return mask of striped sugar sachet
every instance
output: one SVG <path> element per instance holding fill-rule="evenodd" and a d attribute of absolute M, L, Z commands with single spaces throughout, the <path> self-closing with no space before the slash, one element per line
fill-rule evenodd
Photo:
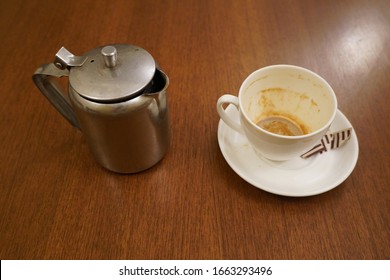
<path fill-rule="evenodd" d="M 342 146 L 349 140 L 351 136 L 352 128 L 342 130 L 332 133 L 328 131 L 321 140 L 321 142 L 312 148 L 312 149 L 301 155 L 302 158 L 307 158 L 317 153 L 327 152 L 328 150 L 338 148 Z"/>

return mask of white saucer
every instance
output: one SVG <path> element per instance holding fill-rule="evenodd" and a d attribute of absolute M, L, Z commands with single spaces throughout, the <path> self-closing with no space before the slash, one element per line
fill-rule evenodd
<path fill-rule="evenodd" d="M 352 172 L 357 162 L 359 150 L 357 137 L 354 130 L 349 141 L 341 147 L 321 154 L 317 154 L 307 159 L 297 158 L 284 162 L 274 162 L 257 156 L 248 142 L 245 136 L 232 129 L 220 120 L 218 128 L 218 140 L 221 151 L 226 161 L 235 172 L 246 181 L 256 187 L 268 192 L 280 195 L 298 197 L 316 195 L 330 190 L 341 184 Z M 352 126 L 351 124 L 341 111 L 338 111 L 335 119 L 330 129 L 332 131 L 338 131 Z M 226 111 L 232 118 L 238 120 L 239 117 L 237 109 L 232 105 L 228 105 Z"/>

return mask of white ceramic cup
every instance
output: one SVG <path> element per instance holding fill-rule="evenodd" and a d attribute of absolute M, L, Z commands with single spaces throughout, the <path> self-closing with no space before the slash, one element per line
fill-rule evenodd
<path fill-rule="evenodd" d="M 334 92 L 330 85 L 321 77 L 312 71 L 297 66 L 287 65 L 272 65 L 255 71 L 246 78 L 240 88 L 238 97 L 228 94 L 221 96 L 217 102 L 217 110 L 222 120 L 233 129 L 244 134 L 255 151 L 258 155 L 274 161 L 283 161 L 298 157 L 318 143 L 328 130 L 336 115 L 337 109 L 337 100 Z M 224 109 L 224 104 L 233 104 L 239 111 L 239 122 L 231 118 Z"/>

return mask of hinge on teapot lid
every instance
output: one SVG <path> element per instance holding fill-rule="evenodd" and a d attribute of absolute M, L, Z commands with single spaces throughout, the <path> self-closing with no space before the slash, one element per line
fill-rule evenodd
<path fill-rule="evenodd" d="M 57 68 L 62 69 L 64 69 L 68 67 L 82 66 L 88 58 L 89 57 L 80 56 L 76 56 L 69 52 L 66 48 L 62 47 L 61 48 L 57 53 L 55 56 L 54 64 Z"/>

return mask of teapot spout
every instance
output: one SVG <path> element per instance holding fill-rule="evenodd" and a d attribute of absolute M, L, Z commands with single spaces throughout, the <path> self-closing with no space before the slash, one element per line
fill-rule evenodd
<path fill-rule="evenodd" d="M 162 71 L 160 69 L 156 69 L 156 71 L 152 80 L 149 84 L 145 89 L 143 93 L 143 94 L 148 95 L 157 94 L 163 91 L 168 87 L 169 83 L 169 79 L 167 75 Z"/>

